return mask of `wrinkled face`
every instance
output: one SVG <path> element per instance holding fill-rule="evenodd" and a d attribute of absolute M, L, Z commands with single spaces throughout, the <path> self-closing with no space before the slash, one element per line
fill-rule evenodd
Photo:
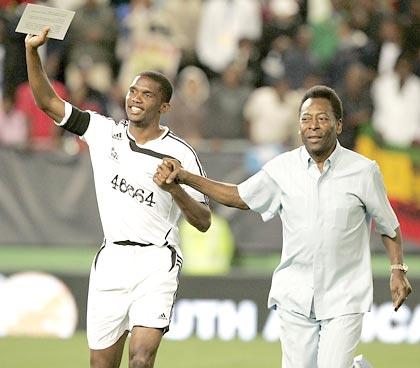
<path fill-rule="evenodd" d="M 166 112 L 169 108 L 169 104 L 162 101 L 162 97 L 159 83 L 145 76 L 137 76 L 133 81 L 126 96 L 125 104 L 127 116 L 130 122 L 137 124 L 147 124 L 155 120 L 159 121 L 160 114 Z"/>
<path fill-rule="evenodd" d="M 336 146 L 337 135 L 341 134 L 342 128 L 341 120 L 336 120 L 330 101 L 324 98 L 309 98 L 302 105 L 300 113 L 300 133 L 302 141 L 310 155 L 321 156 L 331 151 Z"/>

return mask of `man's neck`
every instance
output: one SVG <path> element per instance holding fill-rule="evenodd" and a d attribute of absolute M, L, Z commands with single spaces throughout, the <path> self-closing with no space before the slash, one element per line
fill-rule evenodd
<path fill-rule="evenodd" d="M 152 124 L 141 126 L 143 125 L 136 125 L 130 122 L 129 125 L 129 131 L 130 133 L 138 144 L 144 144 L 152 140 L 159 138 L 162 134 L 164 132 L 164 128 L 158 124 Z"/>
<path fill-rule="evenodd" d="M 311 157 L 315 162 L 320 172 L 322 173 L 323 171 L 325 161 L 329 158 L 334 151 L 336 147 L 337 144 L 336 144 L 333 146 L 327 151 L 318 155 L 316 153 L 312 152 L 308 152 Z"/>

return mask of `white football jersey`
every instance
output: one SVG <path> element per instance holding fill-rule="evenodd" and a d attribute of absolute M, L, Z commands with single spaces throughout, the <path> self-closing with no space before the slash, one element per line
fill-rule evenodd
<path fill-rule="evenodd" d="M 89 145 L 98 205 L 106 243 L 128 243 L 132 242 L 162 246 L 170 245 L 179 247 L 178 221 L 182 212 L 171 195 L 153 182 L 153 177 L 158 166 L 164 157 L 176 158 L 186 170 L 201 176 L 206 175 L 193 148 L 177 136 L 166 127 L 161 136 L 142 145 L 137 144 L 128 129 L 128 121 L 124 120 L 118 122 L 92 111 L 88 111 L 90 118 L 88 127 L 82 138 Z M 208 203 L 208 198 L 199 192 L 183 184 L 183 189 L 193 198 L 199 202 Z M 66 125 L 65 120 L 59 125 Z"/>

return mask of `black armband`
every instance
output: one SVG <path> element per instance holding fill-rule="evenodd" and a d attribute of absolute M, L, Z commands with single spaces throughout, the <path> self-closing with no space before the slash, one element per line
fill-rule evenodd
<path fill-rule="evenodd" d="M 86 111 L 82 111 L 72 105 L 72 111 L 70 116 L 66 123 L 61 127 L 66 130 L 79 136 L 83 136 L 87 129 L 89 125 L 90 119 L 90 114 Z"/>

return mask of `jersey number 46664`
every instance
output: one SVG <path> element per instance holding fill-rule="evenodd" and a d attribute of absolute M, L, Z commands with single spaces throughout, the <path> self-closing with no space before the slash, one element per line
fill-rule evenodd
<path fill-rule="evenodd" d="M 144 203 L 148 206 L 152 207 L 157 203 L 153 201 L 153 197 L 154 193 L 152 192 L 147 193 L 144 189 L 140 188 L 136 188 L 127 182 L 126 178 L 119 178 L 118 174 L 111 180 L 112 188 L 118 190 L 122 193 L 127 193 L 131 197 L 135 199 L 140 203 Z"/>

